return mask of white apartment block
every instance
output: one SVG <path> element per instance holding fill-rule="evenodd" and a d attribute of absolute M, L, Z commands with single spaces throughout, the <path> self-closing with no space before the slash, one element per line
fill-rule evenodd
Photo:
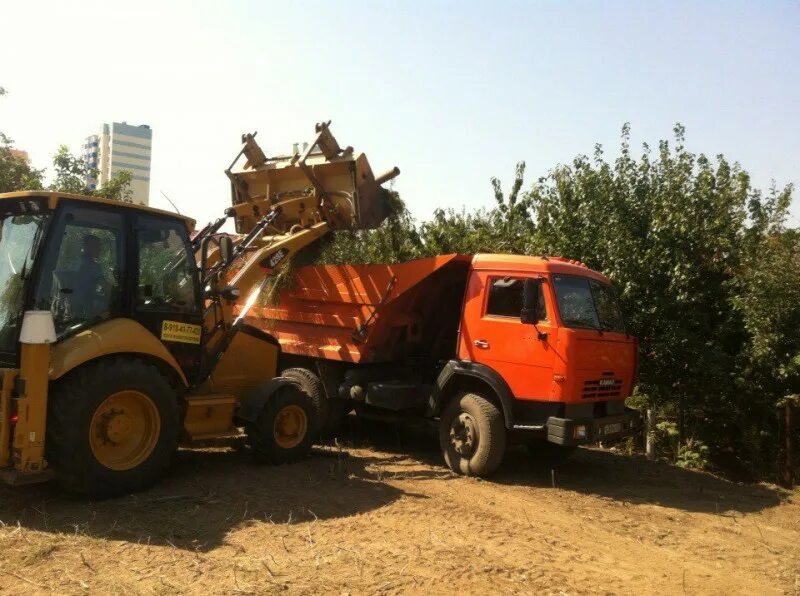
<path fill-rule="evenodd" d="M 87 188 L 91 190 L 101 187 L 116 174 L 127 169 L 131 174 L 132 200 L 137 204 L 149 205 L 149 189 L 151 154 L 152 131 L 148 125 L 133 126 L 123 122 L 115 122 L 111 124 L 104 124 L 101 134 L 87 137 L 84 147 L 84 156 L 87 166 L 98 171 L 98 178 L 86 177 Z"/>

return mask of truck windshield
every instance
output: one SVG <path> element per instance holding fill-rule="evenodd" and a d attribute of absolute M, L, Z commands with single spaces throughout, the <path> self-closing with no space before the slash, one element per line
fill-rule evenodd
<path fill-rule="evenodd" d="M 42 235 L 42 225 L 47 216 L 43 214 L 26 215 L 9 213 L 0 214 L 0 352 L 15 352 L 17 338 L 22 314 L 26 283 L 31 273 L 32 262 Z"/>
<path fill-rule="evenodd" d="M 553 277 L 559 311 L 564 325 L 571 327 L 580 327 L 596 329 L 606 331 L 625 331 L 624 322 L 615 292 L 611 287 L 590 279 L 563 275 L 556 275 Z"/>

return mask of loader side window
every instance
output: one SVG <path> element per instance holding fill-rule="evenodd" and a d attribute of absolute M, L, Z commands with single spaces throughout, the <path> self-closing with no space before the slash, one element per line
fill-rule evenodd
<path fill-rule="evenodd" d="M 124 309 L 123 281 L 124 277 L 124 218 L 120 213 L 108 210 L 70 206 L 62 210 L 51 235 L 54 241 L 49 245 L 35 294 L 35 308 L 52 310 L 57 335 L 61 336 L 90 324 L 120 315 Z"/>
<path fill-rule="evenodd" d="M 137 309 L 162 312 L 197 313 L 199 305 L 197 269 L 188 239 L 188 233 L 183 222 L 148 216 L 138 216 L 137 221 L 137 242 L 139 257 L 139 267 L 136 297 Z"/>

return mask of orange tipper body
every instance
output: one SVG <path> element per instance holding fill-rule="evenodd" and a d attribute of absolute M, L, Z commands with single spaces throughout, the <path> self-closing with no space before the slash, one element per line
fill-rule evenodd
<path fill-rule="evenodd" d="M 543 434 L 558 444 L 577 444 L 608 436 L 622 436 L 638 430 L 638 414 L 626 408 L 623 401 L 632 391 L 637 364 L 637 340 L 625 331 L 609 279 L 579 263 L 556 257 L 533 257 L 513 255 L 461 255 L 451 254 L 397 264 L 314 266 L 297 269 L 292 286 L 274 304 L 251 310 L 246 322 L 274 336 L 280 344 L 284 366 L 303 365 L 332 380 L 327 391 L 370 409 L 415 410 L 427 416 L 436 416 L 448 393 L 482 384 L 484 393 L 491 392 L 501 404 L 508 429 Z M 522 321 L 525 279 L 534 280 L 539 296 L 535 321 Z"/>

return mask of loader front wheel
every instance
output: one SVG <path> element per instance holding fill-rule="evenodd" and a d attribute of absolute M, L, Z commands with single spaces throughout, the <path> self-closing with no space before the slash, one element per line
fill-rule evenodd
<path fill-rule="evenodd" d="M 256 422 L 246 424 L 246 430 L 248 441 L 258 461 L 276 464 L 293 462 L 306 457 L 312 446 L 317 421 L 315 408 L 310 396 L 296 385 L 287 385 L 282 387 L 269 397 Z"/>
<path fill-rule="evenodd" d="M 46 448 L 48 460 L 62 485 L 69 490 L 94 497 L 106 497 L 138 491 L 155 483 L 170 460 L 177 447 L 180 426 L 179 409 L 175 393 L 167 380 L 157 368 L 139 359 L 120 357 L 89 364 L 56 383 L 49 400 Z"/>

